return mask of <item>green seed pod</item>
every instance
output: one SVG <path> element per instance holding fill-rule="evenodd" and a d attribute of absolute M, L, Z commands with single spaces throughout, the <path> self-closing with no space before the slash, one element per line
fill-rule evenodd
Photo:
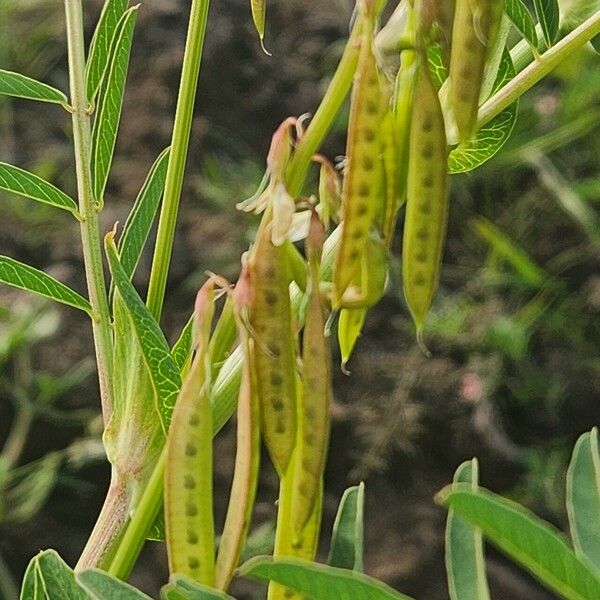
<path fill-rule="evenodd" d="M 419 340 L 421 341 L 424 322 L 438 284 L 443 245 L 445 237 L 447 218 L 447 146 L 444 121 L 438 95 L 426 65 L 426 58 L 422 57 L 417 79 L 411 125 L 406 216 L 404 226 L 402 268 L 404 294 L 415 323 Z"/>
<path fill-rule="evenodd" d="M 285 246 L 275 246 L 271 240 L 271 208 L 265 213 L 248 261 L 254 293 L 254 297 L 250 320 L 254 336 L 254 361 L 261 414 L 261 428 L 264 440 L 272 460 L 280 477 L 286 472 L 295 444 L 296 430 L 296 360 L 289 290 L 288 254 Z"/>
<path fill-rule="evenodd" d="M 342 237 L 336 259 L 333 277 L 333 308 L 338 309 L 345 292 L 359 274 L 361 267 L 361 258 L 364 253 L 370 232 L 383 199 L 383 164 L 381 158 L 380 126 L 382 117 L 381 91 L 376 59 L 373 50 L 373 35 L 374 25 L 372 16 L 367 12 L 363 12 L 361 16 L 364 21 L 359 61 L 352 93 L 347 143 L 347 163 L 343 186 L 342 213 Z M 359 5 L 362 11 L 366 11 L 366 5 Z"/>
<path fill-rule="evenodd" d="M 214 585 L 214 529 L 212 499 L 212 446 L 213 432 L 210 387 L 209 335 L 214 309 L 214 283 L 211 279 L 199 292 L 196 311 L 197 337 L 197 347 L 194 359 L 182 386 L 173 414 L 166 446 L 165 481 L 165 524 L 170 573 L 182 573 L 205 585 Z"/>
<path fill-rule="evenodd" d="M 504 9 L 504 0 L 465 0 L 458 3 L 455 12 L 449 74 L 450 84 L 450 101 L 460 141 L 470 140 L 476 131 L 478 108 L 486 61 L 495 43 L 499 30 Z"/>
<path fill-rule="evenodd" d="M 299 410 L 298 441 L 296 449 L 291 513 L 295 538 L 299 539 L 313 512 L 318 497 L 324 470 L 329 438 L 330 420 L 329 413 L 332 395 L 331 354 L 329 341 L 325 334 L 325 308 L 320 289 L 319 269 L 324 235 L 324 228 L 315 211 L 312 216 L 309 234 L 307 241 L 307 253 L 309 261 L 310 282 L 303 338 L 303 360 L 301 400 Z"/>

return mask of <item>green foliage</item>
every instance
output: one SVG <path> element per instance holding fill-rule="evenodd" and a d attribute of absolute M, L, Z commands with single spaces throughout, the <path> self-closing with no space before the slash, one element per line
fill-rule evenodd
<path fill-rule="evenodd" d="M 81 587 L 87 591 L 92 600 L 151 600 L 150 597 L 124 582 L 112 577 L 103 571 L 99 570 L 93 569 L 78 574 L 76 578 Z"/>
<path fill-rule="evenodd" d="M 557 39 L 559 27 L 559 7 L 558 0 L 534 0 L 535 10 L 539 21 L 541 25 L 545 40 L 548 47 L 552 46 Z"/>
<path fill-rule="evenodd" d="M 22 74 L 0 69 L 0 95 L 6 95 L 15 97 L 43 102 L 58 104 L 68 109 L 68 100 L 64 93 L 47 84 L 35 80 Z"/>
<path fill-rule="evenodd" d="M 358 571 L 363 571 L 364 522 L 364 505 L 365 485 L 361 484 L 347 489 L 342 496 L 334 524 L 328 560 L 327 561 L 330 566 Z"/>
<path fill-rule="evenodd" d="M 171 577 L 169 584 L 163 587 L 161 591 L 161 597 L 165 600 L 234 600 L 231 596 L 217 591 L 211 588 L 202 585 L 182 575 L 176 574 Z"/>
<path fill-rule="evenodd" d="M 521 0 L 506 0 L 506 13 L 523 38 L 527 40 L 532 47 L 537 49 L 538 41 L 535 24 L 532 16 L 526 4 Z"/>

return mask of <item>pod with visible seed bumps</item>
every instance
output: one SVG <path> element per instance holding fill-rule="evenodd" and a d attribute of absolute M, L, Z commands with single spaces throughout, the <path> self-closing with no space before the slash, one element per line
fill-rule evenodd
<path fill-rule="evenodd" d="M 320 289 L 319 269 L 324 237 L 324 228 L 317 214 L 313 211 L 307 244 L 307 253 L 309 264 L 310 279 L 303 337 L 303 361 L 301 395 L 299 407 L 298 440 L 295 457 L 292 503 L 291 511 L 294 535 L 299 539 L 314 510 L 318 497 L 324 470 L 329 438 L 330 420 L 329 413 L 332 395 L 331 366 L 331 352 L 328 338 L 325 335 L 325 308 Z"/>
<path fill-rule="evenodd" d="M 275 246 L 271 239 L 272 211 L 269 207 L 265 213 L 254 245 L 247 260 L 254 292 L 250 321 L 254 338 L 253 364 L 255 368 L 261 417 L 261 430 L 269 454 L 280 477 L 286 472 L 295 445 L 296 429 L 296 357 L 289 289 L 288 253 L 285 246 Z"/>
<path fill-rule="evenodd" d="M 383 167 L 381 156 L 380 128 L 382 116 L 381 90 L 376 58 L 373 51 L 373 39 L 374 23 L 369 4 L 362 2 L 359 6 L 360 16 L 363 20 L 360 55 L 352 93 L 347 143 L 347 161 L 343 186 L 342 211 L 342 236 L 334 267 L 332 304 L 334 309 L 339 308 L 344 293 L 360 273 L 362 257 L 373 225 L 383 199 Z"/>
<path fill-rule="evenodd" d="M 460 141 L 470 140 L 476 131 L 478 108 L 486 61 L 494 46 L 500 27 L 504 10 L 504 0 L 465 0 L 457 3 L 454 19 L 452 45 L 449 74 L 450 84 L 450 101 Z"/>
<path fill-rule="evenodd" d="M 197 344 L 196 353 L 189 371 L 183 383 L 173 414 L 166 446 L 165 479 L 165 524 L 170 573 L 182 573 L 205 585 L 214 585 L 214 528 L 212 498 L 212 450 L 213 430 L 210 385 L 209 334 L 214 310 L 214 282 L 210 279 L 199 292 L 195 314 L 197 329 Z"/>
<path fill-rule="evenodd" d="M 447 222 L 447 145 L 444 120 L 438 96 L 427 66 L 427 59 L 423 55 L 417 76 L 411 125 L 406 214 L 403 239 L 402 274 L 405 297 L 416 326 L 419 341 L 421 341 L 425 319 L 438 285 L 440 266 Z"/>

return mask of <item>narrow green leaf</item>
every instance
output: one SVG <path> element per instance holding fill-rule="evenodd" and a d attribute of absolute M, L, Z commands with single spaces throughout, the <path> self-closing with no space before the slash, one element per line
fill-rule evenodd
<path fill-rule="evenodd" d="M 53 185 L 36 175 L 32 173 L 15 166 L 0 162 L 0 189 L 9 192 L 32 199 L 45 204 L 69 211 L 75 216 L 79 216 L 77 204 L 72 198 Z"/>
<path fill-rule="evenodd" d="M 333 567 L 343 568 L 362 572 L 363 568 L 364 524 L 364 503 L 365 487 L 363 482 L 358 485 L 347 489 L 342 496 L 334 524 L 328 560 L 328 564 Z"/>
<path fill-rule="evenodd" d="M 455 514 L 451 509 L 448 514 L 446 533 L 446 566 L 450 596 L 452 600 L 489 600 L 490 596 L 487 581 L 482 535 L 479 529 Z M 474 459 L 461 464 L 455 474 L 454 483 L 465 483 L 470 485 L 473 491 L 477 491 L 478 485 L 478 461 Z"/>
<path fill-rule="evenodd" d="M 429 68 L 432 75 L 432 78 L 437 89 L 439 90 L 448 78 L 448 69 L 444 63 L 441 46 L 438 44 L 430 44 L 427 49 L 427 55 Z"/>
<path fill-rule="evenodd" d="M 133 207 L 125 223 L 122 234 L 120 237 L 118 247 L 122 266 L 127 275 L 131 278 L 137 266 L 144 246 L 147 240 L 164 190 L 169 154 L 168 147 L 159 156 L 153 165 L 137 197 Z"/>
<path fill-rule="evenodd" d="M 89 55 L 86 67 L 86 81 L 87 97 L 89 102 L 93 102 L 98 91 L 109 63 L 110 50 L 114 42 L 114 37 L 117 29 L 117 25 L 125 12 L 129 4 L 128 0 L 106 0 L 91 42 L 89 51 Z"/>
<path fill-rule="evenodd" d="M 537 49 L 538 41 L 534 20 L 528 8 L 524 3 L 523 0 L 506 0 L 505 4 L 505 8 L 507 15 L 521 35 L 532 47 Z"/>
<path fill-rule="evenodd" d="M 299 559 L 286 559 L 274 560 L 270 557 L 256 557 L 243 564 L 239 571 L 241 575 L 267 582 L 274 581 L 298 593 L 308 597 L 312 600 L 409 600 L 407 596 L 402 595 L 383 583 L 356 571 L 336 568 Z"/>
<path fill-rule="evenodd" d="M 31 292 L 84 311 L 92 316 L 92 308 L 88 301 L 76 292 L 44 272 L 6 256 L 0 256 L 0 282 L 15 287 Z"/>
<path fill-rule="evenodd" d="M 595 37 L 590 41 L 590 42 L 595 51 L 599 54 L 600 54 L 600 35 L 599 35 Z"/>
<path fill-rule="evenodd" d="M 114 282 L 122 297 L 130 317 L 135 333 L 140 345 L 145 363 L 148 369 L 158 401 L 158 411 L 164 432 L 168 431 L 171 415 L 181 384 L 179 370 L 170 352 L 169 347 L 162 331 L 134 288 L 122 267 L 118 257 L 118 253 L 114 241 L 114 232 L 110 232 L 105 239 L 105 247 L 111 272 Z"/>
<path fill-rule="evenodd" d="M 549 280 L 549 275 L 540 267 L 516 244 L 503 232 L 487 219 L 480 217 L 471 221 L 471 225 L 477 235 L 487 242 L 493 250 L 501 257 L 506 260 L 527 284 L 535 287 L 539 287 Z"/>
<path fill-rule="evenodd" d="M 459 145 L 450 152 L 448 163 L 450 173 L 458 173 L 471 171 L 487 161 L 495 155 L 507 141 L 514 127 L 517 116 L 517 101 L 515 103 L 503 111 L 479 130 L 476 136 L 471 140 Z M 496 93 L 514 77 L 516 73 L 509 52 L 505 49 L 500 64 L 497 79 L 491 94 Z"/>
<path fill-rule="evenodd" d="M 200 584 L 183 575 L 176 574 L 171 577 L 169 583 L 161 589 L 161 596 L 167 600 L 235 600 L 227 594 L 206 586 Z"/>
<path fill-rule="evenodd" d="M 557 40 L 559 28 L 560 14 L 558 0 L 534 0 L 534 5 L 537 16 L 541 26 L 544 38 L 548 47 L 551 47 Z"/>
<path fill-rule="evenodd" d="M 179 337 L 173 346 L 171 353 L 176 364 L 181 373 L 191 357 L 193 340 L 194 324 L 194 316 L 192 315 L 182 330 Z"/>
<path fill-rule="evenodd" d="M 97 569 L 91 569 L 77 574 L 77 580 L 82 587 L 88 592 L 93 600 L 151 600 L 150 597 L 128 584 L 115 578 L 104 571 Z"/>
<path fill-rule="evenodd" d="M 569 519 L 571 535 L 576 552 L 581 557 L 585 557 L 600 570 L 600 458 L 598 446 L 598 430 L 595 428 L 590 432 L 584 434 L 577 440 L 567 474 L 567 508 Z"/>
<path fill-rule="evenodd" d="M 101 205 L 112 161 L 120 119 L 134 29 L 138 12 L 138 7 L 133 7 L 125 12 L 118 24 L 113 47 L 111 51 L 110 59 L 98 105 L 98 112 L 94 125 L 92 137 L 92 152 L 93 188 L 96 201 Z"/>
<path fill-rule="evenodd" d="M 560 532 L 519 505 L 481 488 L 474 493 L 470 484 L 456 484 L 443 490 L 438 496 L 439 500 L 482 530 L 483 534 L 496 546 L 510 557 L 529 571 L 549 588 L 568 600 L 589 600 L 593 598 L 600 598 L 600 580 L 596 572 L 587 564 L 578 559 Z"/>
<path fill-rule="evenodd" d="M 21 74 L 1 69 L 0 70 L 0 95 L 4 95 L 50 103 L 58 104 L 69 109 L 68 97 L 62 92 L 47 84 L 38 81 Z"/>
<path fill-rule="evenodd" d="M 29 564 L 20 596 L 20 600 L 90 600 L 90 596 L 77 584 L 73 571 L 60 557 L 54 550 L 46 550 L 34 557 Z"/>

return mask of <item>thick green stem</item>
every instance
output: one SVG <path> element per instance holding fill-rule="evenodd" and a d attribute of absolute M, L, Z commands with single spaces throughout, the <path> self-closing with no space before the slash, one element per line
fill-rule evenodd
<path fill-rule="evenodd" d="M 170 262 L 187 158 L 198 81 L 209 6 L 209 0 L 194 0 L 192 4 L 185 50 L 169 160 L 165 185 L 165 191 L 158 226 L 156 243 L 148 290 L 147 305 L 154 317 L 159 321 L 162 310 Z"/>
<path fill-rule="evenodd" d="M 513 79 L 481 107 L 478 118 L 478 126 L 482 127 L 517 100 L 526 92 L 546 76 L 567 58 L 593 38 L 600 33 L 600 11 L 598 11 L 559 42 L 545 52 L 525 68 Z"/>
<path fill-rule="evenodd" d="M 79 203 L 79 211 L 81 215 L 81 236 L 89 300 L 94 312 L 92 323 L 104 423 L 107 424 L 112 412 L 112 337 L 110 317 L 104 273 L 98 218 L 92 189 L 90 167 L 91 143 L 91 126 L 86 93 L 84 34 L 82 7 L 82 0 L 65 0 L 66 24 L 72 113 L 73 135 Z"/>

